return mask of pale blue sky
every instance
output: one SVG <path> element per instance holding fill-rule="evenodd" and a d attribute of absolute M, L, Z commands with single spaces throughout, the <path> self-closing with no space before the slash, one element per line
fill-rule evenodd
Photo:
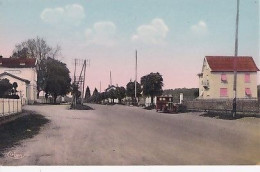
<path fill-rule="evenodd" d="M 125 86 L 134 75 L 134 50 L 138 49 L 139 65 L 139 77 L 152 72 L 159 72 L 163 75 L 165 82 L 165 88 L 188 87 L 198 87 L 198 79 L 196 74 L 200 72 L 203 59 L 205 55 L 234 55 L 234 45 L 236 6 L 236 0 L 73 0 L 0 0 L 0 54 L 9 58 L 16 43 L 38 36 L 45 38 L 50 45 L 60 44 L 62 48 L 63 60 L 72 69 L 72 58 L 86 58 L 91 59 L 91 66 L 87 71 L 87 79 L 89 87 L 99 87 L 99 82 L 102 81 L 102 89 L 105 89 L 109 82 L 109 70 L 112 70 L 113 83 Z M 253 56 L 258 66 L 260 65 L 259 56 L 259 0 L 241 0 L 240 5 L 239 48 L 239 55 Z"/>

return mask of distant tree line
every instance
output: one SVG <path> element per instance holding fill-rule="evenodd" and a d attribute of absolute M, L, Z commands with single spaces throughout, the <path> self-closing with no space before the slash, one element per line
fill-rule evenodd
<path fill-rule="evenodd" d="M 132 102 L 136 101 L 135 98 L 135 82 L 131 81 L 126 85 L 126 88 L 122 86 L 120 87 L 115 87 L 115 89 L 111 88 L 109 91 L 105 92 L 101 92 L 101 93 L 95 88 L 92 95 L 90 95 L 90 92 L 89 87 L 86 88 L 85 99 L 87 102 L 100 103 L 105 100 L 110 98 L 113 104 L 115 99 L 118 99 L 118 103 L 122 103 L 122 98 L 123 100 L 126 96 L 131 98 Z M 142 96 L 149 96 L 151 97 L 158 96 L 162 95 L 163 91 L 162 89 L 163 85 L 163 79 L 161 74 L 157 72 L 158 73 L 151 73 L 142 77 L 141 78 L 141 84 L 137 82 L 136 83 L 136 95 L 138 98 Z M 153 102 L 153 97 L 152 99 L 152 104 Z"/>
<path fill-rule="evenodd" d="M 163 91 L 163 95 L 166 95 L 164 96 L 168 95 L 173 96 L 173 99 L 178 100 L 179 100 L 180 94 L 181 93 L 183 93 L 184 99 L 185 101 L 185 99 L 188 100 L 186 99 L 191 100 L 197 98 L 199 95 L 199 89 L 197 88 L 179 88 L 175 89 L 167 89 Z"/>

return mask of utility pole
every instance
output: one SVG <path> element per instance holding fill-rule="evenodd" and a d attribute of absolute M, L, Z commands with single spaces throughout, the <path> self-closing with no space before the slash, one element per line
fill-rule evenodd
<path fill-rule="evenodd" d="M 81 104 L 83 104 L 84 95 L 84 91 L 85 87 L 84 89 L 85 84 L 85 80 L 86 68 L 86 60 L 84 60 L 83 68 L 84 68 L 83 78 L 83 82 L 82 93 Z"/>
<path fill-rule="evenodd" d="M 101 92 L 101 80 L 100 82 L 100 94 Z"/>
<path fill-rule="evenodd" d="M 232 113 L 233 117 L 236 117 L 237 106 L 237 102 L 236 97 L 237 99 L 237 64 L 238 48 L 238 34 L 239 18 L 239 0 L 237 0 L 237 7 L 236 22 L 236 26 L 235 43 L 235 48 L 234 65 L 233 63 L 234 67 L 234 77 L 233 92 L 234 96 L 233 103 L 233 108 Z"/>
<path fill-rule="evenodd" d="M 112 79 L 111 70 L 110 73 L 110 86 L 112 86 Z"/>
<path fill-rule="evenodd" d="M 87 65 L 91 65 L 90 64 L 90 60 L 85 60 L 75 59 L 75 63 L 74 78 L 74 86 L 78 88 L 81 93 L 81 104 L 83 104 L 84 94 L 85 81 L 86 69 Z M 75 92 L 74 92 L 72 102 L 72 107 L 75 108 L 77 103 L 77 96 Z M 79 76 L 76 76 L 76 67 L 77 65 L 81 65 L 82 63 L 83 62 L 82 68 Z M 75 91 L 77 90 L 73 90 Z M 88 61 L 88 64 L 87 63 Z"/>
<path fill-rule="evenodd" d="M 137 101 L 137 82 L 136 84 L 137 80 L 137 51 L 136 49 L 136 53 L 135 64 L 135 101 Z"/>

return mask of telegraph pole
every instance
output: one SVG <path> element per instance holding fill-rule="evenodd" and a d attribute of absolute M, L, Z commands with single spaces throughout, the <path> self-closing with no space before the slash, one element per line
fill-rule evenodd
<path fill-rule="evenodd" d="M 137 51 L 136 49 L 136 53 L 135 64 L 135 99 L 137 102 Z"/>
<path fill-rule="evenodd" d="M 85 81 L 86 67 L 86 60 L 84 60 L 83 68 L 84 68 L 83 78 L 83 82 L 82 95 L 81 104 L 83 104 L 84 95 L 84 91 L 85 87 L 84 89 L 85 85 Z"/>
<path fill-rule="evenodd" d="M 236 26 L 235 43 L 235 51 L 234 55 L 235 53 L 234 66 L 234 77 L 233 92 L 234 96 L 233 103 L 233 108 L 232 113 L 233 117 L 236 117 L 237 105 L 237 99 L 236 101 L 237 95 L 237 64 L 238 48 L 238 34 L 239 18 L 239 0 L 237 0 L 237 7 L 236 22 Z"/>
<path fill-rule="evenodd" d="M 110 86 L 112 86 L 112 80 L 111 69 L 110 72 Z"/>
<path fill-rule="evenodd" d="M 100 82 L 100 94 L 101 92 L 101 80 Z"/>

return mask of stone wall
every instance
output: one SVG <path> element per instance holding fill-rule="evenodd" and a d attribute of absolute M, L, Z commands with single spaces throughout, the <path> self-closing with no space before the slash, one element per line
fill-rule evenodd
<path fill-rule="evenodd" d="M 233 107 L 233 99 L 206 99 L 208 100 L 202 99 L 195 99 L 197 100 L 187 101 L 183 101 L 183 103 L 187 108 L 189 110 L 197 110 L 202 111 L 206 110 L 219 111 L 232 111 Z M 237 99 L 237 112 L 247 112 L 260 113 L 260 101 L 256 99 Z"/>

